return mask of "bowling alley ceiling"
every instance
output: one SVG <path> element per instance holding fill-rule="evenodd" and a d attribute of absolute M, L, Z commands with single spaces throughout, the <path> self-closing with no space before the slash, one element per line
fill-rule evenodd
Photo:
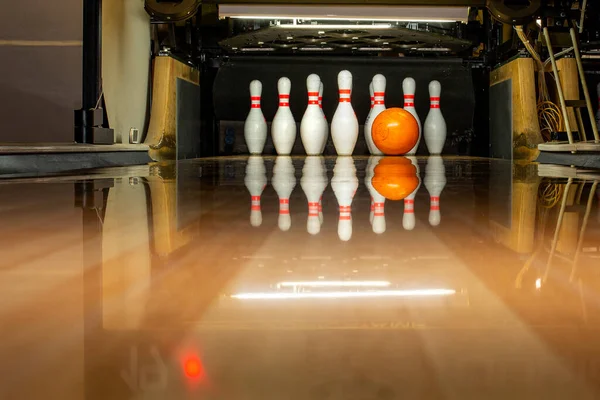
<path fill-rule="evenodd" d="M 339 53 L 368 54 L 385 52 L 409 54 L 454 54 L 469 49 L 472 45 L 470 41 L 431 31 L 426 24 L 406 24 L 402 26 L 391 24 L 358 24 L 354 26 L 328 24 L 326 25 L 296 25 L 292 26 L 276 25 L 248 32 L 242 33 L 224 40 L 219 43 L 222 48 L 231 53 L 243 54 L 278 53 L 310 54 L 317 53 Z"/>

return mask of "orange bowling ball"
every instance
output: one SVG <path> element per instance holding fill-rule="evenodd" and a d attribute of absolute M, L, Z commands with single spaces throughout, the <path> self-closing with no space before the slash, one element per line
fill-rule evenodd
<path fill-rule="evenodd" d="M 413 192 L 417 187 L 419 183 L 416 173 L 416 167 L 412 164 L 410 160 L 404 157 L 385 157 L 380 160 L 378 164 L 374 169 L 374 175 L 371 182 L 375 190 L 381 195 L 390 200 L 402 200 Z"/>
<path fill-rule="evenodd" d="M 401 108 L 388 108 L 379 114 L 375 119 L 372 126 L 371 132 L 373 140 L 378 149 L 382 151 L 385 155 L 402 155 L 407 153 L 414 147 L 418 140 L 419 132 L 418 124 L 415 118 L 407 111 Z"/>

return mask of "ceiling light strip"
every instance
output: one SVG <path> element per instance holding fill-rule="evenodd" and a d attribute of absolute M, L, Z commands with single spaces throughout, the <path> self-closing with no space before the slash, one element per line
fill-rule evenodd
<path fill-rule="evenodd" d="M 419 6 L 331 6 L 297 5 L 225 4 L 219 4 L 219 17 L 262 19 L 303 19 L 326 20 L 344 20 L 365 21 L 369 20 L 431 22 L 453 22 L 457 21 L 468 22 L 468 7 L 437 6 L 433 7 Z"/>

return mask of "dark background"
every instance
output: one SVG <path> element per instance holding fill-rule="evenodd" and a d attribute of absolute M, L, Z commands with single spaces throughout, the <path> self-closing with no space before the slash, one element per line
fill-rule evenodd
<path fill-rule="evenodd" d="M 0 26 L 0 50 L 3 58 L 0 64 L 0 142 L 73 142 L 73 110 L 81 107 L 81 73 L 82 51 L 80 43 L 74 46 L 64 43 L 55 47 L 51 42 L 82 41 L 82 0 L 43 1 L 39 0 L 3 1 L 2 10 L 3 17 Z M 34 46 L 17 45 L 12 41 L 45 42 Z"/>

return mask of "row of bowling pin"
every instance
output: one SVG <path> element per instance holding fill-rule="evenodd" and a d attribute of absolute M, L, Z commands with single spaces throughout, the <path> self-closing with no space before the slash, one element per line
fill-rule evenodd
<path fill-rule="evenodd" d="M 429 85 L 430 103 L 430 110 L 423 126 L 414 107 L 416 84 L 413 78 L 407 77 L 402 84 L 404 95 L 404 109 L 414 115 L 419 127 L 419 138 L 416 145 L 406 154 L 414 156 L 423 135 L 430 154 L 438 154 L 442 152 L 446 137 L 446 124 L 440 109 L 441 84 L 437 81 L 431 81 Z M 329 128 L 322 106 L 323 84 L 318 75 L 312 74 L 307 77 L 308 105 L 300 124 L 300 136 L 307 155 L 322 155 L 328 139 Z M 331 135 L 337 155 L 352 155 L 358 138 L 359 123 L 350 101 L 352 89 L 352 74 L 345 70 L 338 73 L 339 103 L 331 123 Z M 282 155 L 290 155 L 296 139 L 296 123 L 290 109 L 291 80 L 283 76 L 278 82 L 279 106 L 271 125 L 272 137 L 277 154 Z M 244 137 L 250 153 L 255 155 L 262 154 L 267 139 L 267 124 L 261 109 L 260 102 L 262 91 L 262 83 L 254 79 L 250 84 L 251 108 L 244 126 Z M 376 74 L 370 84 L 371 108 L 364 125 L 365 140 L 371 155 L 384 155 L 372 141 L 371 128 L 376 117 L 386 109 L 385 100 L 386 78 L 380 74 Z"/>
<path fill-rule="evenodd" d="M 352 237 L 352 226 L 351 205 L 359 183 L 352 157 L 338 157 L 333 172 L 331 185 L 339 205 L 338 236 L 344 242 Z M 307 157 L 303 166 L 300 184 L 306 196 L 308 205 L 307 232 L 313 235 L 319 234 L 323 222 L 322 197 L 328 184 L 327 171 L 322 157 Z M 281 156 L 276 158 L 271 182 L 279 198 L 279 213 L 278 226 L 283 232 L 291 228 L 290 197 L 297 183 L 294 166 L 291 157 Z M 262 225 L 261 196 L 267 184 L 266 168 L 262 157 L 251 156 L 246 167 L 245 184 L 251 196 L 251 207 L 250 222 L 253 227 Z M 434 227 L 441 223 L 440 196 L 446 184 L 445 169 L 441 156 L 431 156 L 428 160 L 425 175 L 424 183 L 430 195 L 429 223 Z M 380 234 L 386 232 L 385 210 L 385 198 L 376 191 L 371 183 L 375 168 L 382 157 L 374 156 L 369 159 L 364 182 L 371 196 L 370 220 L 373 232 Z M 421 183 L 418 165 L 415 157 L 408 157 L 416 168 L 419 185 L 404 201 L 403 228 L 410 231 L 415 228 L 414 200 Z"/>

